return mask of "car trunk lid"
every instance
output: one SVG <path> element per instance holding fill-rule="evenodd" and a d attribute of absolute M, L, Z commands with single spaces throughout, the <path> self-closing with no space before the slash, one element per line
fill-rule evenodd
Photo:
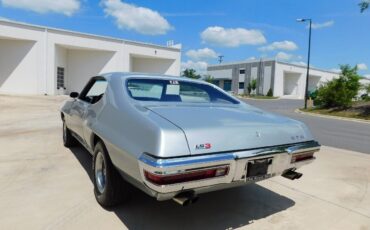
<path fill-rule="evenodd" d="M 242 108 L 238 106 L 151 106 L 147 108 L 164 118 L 178 127 L 185 133 L 191 154 L 192 155 L 203 154 L 208 153 L 250 149 L 294 143 L 307 141 L 312 139 L 304 131 L 299 122 L 283 117 L 268 113 L 255 109 Z"/>

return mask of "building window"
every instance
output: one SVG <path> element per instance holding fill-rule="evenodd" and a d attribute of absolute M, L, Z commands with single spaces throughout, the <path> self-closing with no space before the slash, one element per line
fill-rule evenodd
<path fill-rule="evenodd" d="M 232 81 L 230 80 L 224 80 L 224 85 L 223 89 L 226 91 L 231 91 L 231 87 Z"/>
<path fill-rule="evenodd" d="M 245 69 L 240 69 L 239 72 L 241 74 L 245 74 Z"/>
<path fill-rule="evenodd" d="M 212 84 L 217 85 L 215 86 L 219 86 L 220 85 L 220 81 L 218 80 L 213 80 Z"/>
<path fill-rule="evenodd" d="M 239 82 L 239 89 L 244 89 L 244 82 Z"/>
<path fill-rule="evenodd" d="M 64 75 L 65 69 L 62 67 L 57 67 L 57 89 L 65 89 L 64 80 Z"/>

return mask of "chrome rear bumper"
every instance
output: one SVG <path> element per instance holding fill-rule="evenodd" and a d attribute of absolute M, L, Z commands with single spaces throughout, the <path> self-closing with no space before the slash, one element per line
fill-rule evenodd
<path fill-rule="evenodd" d="M 319 143 L 315 141 L 286 145 L 270 147 L 233 152 L 202 155 L 176 158 L 160 159 L 143 153 L 139 160 L 140 171 L 143 182 L 150 191 L 151 194 L 159 200 L 163 200 L 170 199 L 180 192 L 191 190 L 198 194 L 200 193 L 232 187 L 253 182 L 275 176 L 280 175 L 289 169 L 297 169 L 303 165 L 311 163 L 315 158 L 293 163 L 291 163 L 292 155 L 298 153 L 319 151 L 320 147 Z M 147 180 L 144 174 L 145 171 L 160 175 L 163 175 L 201 168 L 216 167 L 214 166 L 228 165 L 229 169 L 228 174 L 224 176 L 200 180 L 166 185 L 157 185 Z M 247 166 L 249 162 L 256 160 L 266 158 L 271 159 L 272 163 L 268 166 L 267 173 L 265 178 L 251 179 L 246 177 Z"/>

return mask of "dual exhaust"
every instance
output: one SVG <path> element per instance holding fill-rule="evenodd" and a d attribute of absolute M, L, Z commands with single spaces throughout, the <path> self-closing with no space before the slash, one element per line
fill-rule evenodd
<path fill-rule="evenodd" d="M 188 206 L 188 205 L 196 203 L 198 201 L 199 197 L 195 195 L 193 191 L 187 191 L 189 192 L 184 192 L 177 195 L 173 198 L 172 197 L 173 201 L 174 201 L 182 206 Z M 295 172 L 294 169 L 290 169 L 282 174 L 282 176 L 288 179 L 293 180 L 301 178 L 303 174 L 301 173 Z"/>
<path fill-rule="evenodd" d="M 296 172 L 292 170 L 289 170 L 285 172 L 281 175 L 284 177 L 288 179 L 293 180 L 301 178 L 303 174 L 301 173 Z"/>
<path fill-rule="evenodd" d="M 187 205 L 196 203 L 198 201 L 199 197 L 194 195 L 194 192 L 183 192 L 185 193 L 181 193 L 174 197 L 173 200 L 174 201 L 182 206 L 187 206 Z"/>

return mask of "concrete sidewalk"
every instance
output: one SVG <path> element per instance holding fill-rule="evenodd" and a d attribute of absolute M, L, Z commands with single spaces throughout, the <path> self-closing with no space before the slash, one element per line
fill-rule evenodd
<path fill-rule="evenodd" d="M 204 194 L 196 204 L 184 208 L 171 201 L 159 202 L 139 191 L 135 192 L 130 202 L 111 210 L 105 210 L 98 205 L 93 194 L 93 185 L 91 181 L 91 156 L 81 147 L 67 149 L 62 146 L 61 125 L 58 109 L 64 97 L 20 97 L 0 96 L 0 145 L 2 149 L 0 156 L 0 229 L 154 229 L 227 229 L 231 228 L 260 229 L 370 229 L 370 192 L 368 188 L 370 179 L 370 155 L 326 147 L 316 155 L 317 161 L 299 170 L 305 175 L 299 180 L 291 181 L 281 177 L 277 177 L 269 180 L 239 188 Z"/>

